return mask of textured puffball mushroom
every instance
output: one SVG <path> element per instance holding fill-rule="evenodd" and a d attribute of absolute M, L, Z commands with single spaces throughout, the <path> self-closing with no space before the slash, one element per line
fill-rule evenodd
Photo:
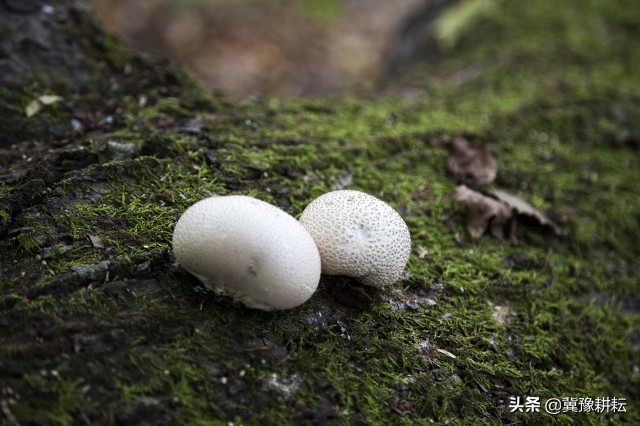
<path fill-rule="evenodd" d="M 378 198 L 362 192 L 350 190 L 340 190 L 327 193 L 319 197 L 309 204 L 300 217 L 300 223 L 307 229 L 314 239 L 320 253 L 322 268 L 322 273 L 329 275 L 344 275 L 352 277 L 365 284 L 376 287 L 391 285 L 401 277 L 409 257 L 411 243 L 408 227 L 400 215 L 390 206 Z"/>
<path fill-rule="evenodd" d="M 176 224 L 173 236 L 173 248 L 178 263 L 198 278 L 208 287 L 232 297 L 249 307 L 267 311 L 294 308 L 309 299 L 318 286 L 321 266 L 319 253 L 313 239 L 301 224 L 282 210 L 263 201 L 248 196 L 232 195 L 203 199 L 187 209 Z"/>

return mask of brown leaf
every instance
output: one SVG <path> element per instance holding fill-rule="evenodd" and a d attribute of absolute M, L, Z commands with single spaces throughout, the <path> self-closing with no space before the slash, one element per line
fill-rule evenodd
<path fill-rule="evenodd" d="M 440 147 L 446 147 L 450 150 L 451 154 L 446 163 L 447 170 L 457 178 L 461 179 L 468 176 L 477 184 L 482 185 L 490 183 L 495 180 L 497 173 L 496 161 L 491 153 L 481 141 L 476 139 L 470 141 L 460 135 L 452 139 L 447 137 L 433 143 L 433 146 Z"/>
<path fill-rule="evenodd" d="M 63 99 L 62 97 L 55 95 L 43 95 L 38 98 L 38 101 L 42 103 L 44 105 L 49 105 L 62 101 Z"/>
<path fill-rule="evenodd" d="M 418 244 L 419 245 L 414 246 L 413 250 L 416 255 L 421 259 L 425 257 L 428 253 L 428 249 L 427 251 L 422 245 Z"/>
<path fill-rule="evenodd" d="M 512 210 L 504 204 L 497 200 L 478 192 L 472 190 L 465 185 L 458 185 L 453 196 L 454 207 L 460 204 L 464 204 L 465 208 L 467 230 L 472 239 L 476 240 L 485 233 L 487 228 L 491 223 L 490 230 L 491 235 L 499 239 L 503 239 L 505 225 L 509 225 L 510 231 L 508 236 L 512 237 L 515 230 L 515 224 Z"/>
<path fill-rule="evenodd" d="M 27 117 L 31 117 L 35 115 L 41 110 L 42 106 L 42 104 L 37 100 L 32 100 L 25 108 L 25 113 Z"/>
<path fill-rule="evenodd" d="M 43 95 L 32 101 L 25 107 L 25 113 L 27 117 L 31 117 L 39 113 L 44 105 L 50 105 L 58 102 L 63 100 L 63 98 L 59 96 L 55 95 Z"/>
<path fill-rule="evenodd" d="M 464 185 L 458 185 L 452 198 L 454 205 L 464 204 L 466 215 L 467 230 L 472 239 L 475 240 L 482 236 L 488 227 L 492 236 L 499 239 L 504 239 L 505 224 L 508 228 L 508 237 L 514 238 L 517 218 L 523 216 L 531 218 L 541 225 L 549 228 L 557 235 L 562 235 L 561 229 L 542 212 L 517 196 L 495 189 L 487 191 L 487 195 L 473 190 Z"/>
<path fill-rule="evenodd" d="M 492 196 L 515 210 L 518 215 L 524 215 L 529 216 L 536 220 L 539 224 L 550 228 L 557 235 L 563 234 L 559 227 L 544 214 L 544 213 L 537 209 L 527 202 L 516 196 L 500 190 L 493 189 L 487 192 Z"/>
<path fill-rule="evenodd" d="M 100 237 L 96 235 L 88 235 L 89 238 L 94 248 L 104 248 L 104 245 Z"/>
<path fill-rule="evenodd" d="M 506 321 L 513 313 L 509 305 L 496 305 L 489 301 L 489 305 L 494 309 L 494 311 L 491 316 L 494 321 L 499 324 L 505 324 Z"/>

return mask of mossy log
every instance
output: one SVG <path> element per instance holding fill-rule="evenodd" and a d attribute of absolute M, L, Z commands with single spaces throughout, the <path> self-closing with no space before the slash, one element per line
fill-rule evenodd
<path fill-rule="evenodd" d="M 0 113 L 0 423 L 9 424 L 489 424 L 640 424 L 640 86 L 636 75 L 640 65 L 640 2 L 584 0 L 499 2 L 456 32 L 455 42 L 433 63 L 422 65 L 368 93 L 308 99 L 259 98 L 238 102 L 207 93 L 181 69 L 132 53 L 101 29 L 97 21 L 74 1 L 53 2 L 53 9 L 14 13 L 0 3 L 0 20 L 42 20 L 52 33 L 51 46 L 63 46 L 76 59 L 64 67 L 24 62 L 17 81 L 2 80 Z M 211 292 L 176 263 L 171 250 L 171 233 L 179 215 L 198 199 L 214 194 L 250 194 L 297 216 L 313 198 L 341 186 L 370 193 L 390 203 L 408 223 L 414 248 L 403 280 L 384 290 L 363 288 L 341 278 L 324 276 L 313 299 L 296 309 L 269 313 L 248 309 Z M 465 234 L 464 217 L 454 214 L 450 201 L 457 182 L 445 170 L 446 151 L 431 146 L 439 137 L 470 134 L 487 144 L 497 161 L 498 177 L 494 186 L 516 194 L 547 213 L 564 232 L 559 236 L 534 226 L 518 226 L 517 241 L 501 241 L 485 235 L 473 243 Z M 509 408 L 511 397 L 540 397 L 539 413 Z M 568 398 L 567 412 L 548 414 L 543 405 L 550 398 Z M 618 398 L 617 408 L 587 409 L 588 398 Z"/>

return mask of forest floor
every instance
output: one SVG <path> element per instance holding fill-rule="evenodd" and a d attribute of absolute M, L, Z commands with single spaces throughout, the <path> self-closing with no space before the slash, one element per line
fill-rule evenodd
<path fill-rule="evenodd" d="M 569 1 L 500 2 L 500 12 L 490 13 L 464 29 L 448 56 L 370 92 L 312 99 L 257 98 L 240 102 L 207 93 L 182 71 L 166 64 L 151 65 L 100 31 L 92 20 L 74 18 L 76 36 L 100 79 L 83 92 L 40 82 L 15 90 L 1 89 L 19 130 L 5 130 L 0 150 L 0 421 L 9 424 L 497 424 L 640 424 L 640 86 L 636 77 L 640 64 L 640 2 Z M 313 198 L 338 187 L 372 193 L 392 205 L 409 225 L 413 249 L 404 278 L 387 290 L 364 288 L 324 275 L 312 300 L 293 310 L 274 312 L 253 311 L 213 293 L 177 264 L 171 250 L 172 229 L 185 208 L 208 195 L 247 194 L 269 202 L 297 217 Z M 462 135 L 483 141 L 497 161 L 497 180 L 489 186 L 513 193 L 545 212 L 559 227 L 558 233 L 527 220 L 519 220 L 515 238 L 502 240 L 485 235 L 474 241 L 466 234 L 464 214 L 456 214 L 451 201 L 459 180 L 446 172 L 447 151 L 432 145 L 444 138 Z M 509 409 L 511 397 L 540 397 L 540 412 Z M 549 414 L 543 405 L 551 398 L 565 399 L 566 412 Z"/>

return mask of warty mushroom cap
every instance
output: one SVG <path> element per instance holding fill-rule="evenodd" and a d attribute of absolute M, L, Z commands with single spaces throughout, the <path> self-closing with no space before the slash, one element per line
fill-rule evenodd
<path fill-rule="evenodd" d="M 320 277 L 320 260 L 318 250 L 311 236 L 294 218 L 278 208 L 263 201 L 248 196 L 232 195 L 203 199 L 187 209 L 176 224 L 173 236 L 173 248 L 178 263 L 202 281 L 206 286 L 232 297 L 249 307 L 267 311 L 293 308 L 307 301 L 316 290 Z"/>
<path fill-rule="evenodd" d="M 340 190 L 327 193 L 312 201 L 303 212 L 299 222 L 307 229 L 314 239 L 320 253 L 322 268 L 322 273 L 329 275 L 344 275 L 352 277 L 367 285 L 378 287 L 391 285 L 401 277 L 409 257 L 411 248 L 410 234 L 407 226 L 402 218 L 393 208 L 383 201 L 366 193 L 352 190 Z"/>

